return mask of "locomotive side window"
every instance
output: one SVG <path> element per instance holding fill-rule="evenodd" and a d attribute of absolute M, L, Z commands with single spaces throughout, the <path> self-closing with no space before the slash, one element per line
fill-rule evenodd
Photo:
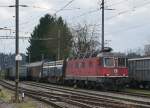
<path fill-rule="evenodd" d="M 121 67 L 125 67 L 126 66 L 126 62 L 125 58 L 118 58 L 118 66 Z"/>
<path fill-rule="evenodd" d="M 114 66 L 114 59 L 112 58 L 104 58 L 104 65 L 106 66 L 110 66 L 110 67 Z"/>

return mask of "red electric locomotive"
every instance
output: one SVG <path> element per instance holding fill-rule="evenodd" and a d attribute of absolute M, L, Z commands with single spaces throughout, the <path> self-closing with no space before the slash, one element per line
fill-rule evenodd
<path fill-rule="evenodd" d="M 108 89 L 117 89 L 123 86 L 124 86 L 124 82 L 125 82 L 128 75 L 127 60 L 125 55 L 124 54 L 116 53 L 105 52 L 100 54 L 96 57 L 87 58 L 77 59 L 71 59 L 67 61 L 66 71 L 65 76 L 65 80 L 69 82 L 81 85 L 81 84 L 84 85 L 98 87 L 102 87 Z"/>

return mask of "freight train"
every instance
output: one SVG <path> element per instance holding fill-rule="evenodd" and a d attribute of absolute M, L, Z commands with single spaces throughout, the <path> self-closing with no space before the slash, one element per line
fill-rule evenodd
<path fill-rule="evenodd" d="M 81 58 L 73 59 L 63 60 L 47 62 L 37 62 L 22 66 L 20 69 L 20 80 L 28 80 L 41 81 L 60 84 L 66 84 L 71 85 L 78 84 L 78 86 L 87 86 L 91 85 L 95 87 L 97 86 L 100 87 L 102 86 L 111 87 L 114 85 L 123 85 L 123 83 L 125 87 L 126 82 L 131 87 L 150 88 L 150 57 L 144 57 L 138 58 L 126 59 L 126 56 L 118 54 L 108 53 L 104 53 L 96 57 L 86 58 L 79 59 Z M 5 73 L 5 78 L 14 80 L 15 76 L 15 70 L 13 69 L 8 69 Z M 121 87 L 123 86 L 118 86 Z"/>
<path fill-rule="evenodd" d="M 45 62 L 42 64 L 42 69 L 39 73 L 35 72 L 38 74 L 40 81 L 42 81 L 59 84 L 75 85 L 85 87 L 100 87 L 106 89 L 119 89 L 124 86 L 126 79 L 128 76 L 127 59 L 125 55 L 124 54 L 116 53 L 105 53 L 107 52 L 99 54 L 97 57 L 83 58 L 81 58 L 62 60 L 57 61 Z M 36 78 L 37 76 L 37 75 L 35 76 Z"/>
<path fill-rule="evenodd" d="M 39 81 L 43 81 L 51 83 L 61 84 L 74 85 L 85 87 L 97 87 L 107 89 L 119 89 L 119 88 L 124 86 L 126 79 L 128 76 L 127 59 L 125 55 L 124 54 L 116 53 L 104 52 L 106 53 L 101 53 L 95 57 L 83 58 L 79 58 L 73 59 L 75 58 L 64 60 L 55 61 L 45 62 L 40 62 L 32 63 L 25 66 L 29 69 L 27 69 L 27 73 L 25 77 L 27 77 L 26 79 L 30 80 Z"/>

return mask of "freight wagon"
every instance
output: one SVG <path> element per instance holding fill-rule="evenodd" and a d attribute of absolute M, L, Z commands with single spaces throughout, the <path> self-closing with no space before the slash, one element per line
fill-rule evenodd
<path fill-rule="evenodd" d="M 135 87 L 139 87 L 150 88 L 150 57 L 145 57 L 141 58 L 137 58 L 129 59 L 128 61 L 129 73 L 130 85 Z"/>
<path fill-rule="evenodd" d="M 45 82 L 58 83 L 56 84 L 60 83 L 59 84 L 63 82 L 64 72 L 64 60 L 58 60 L 60 61 L 55 61 L 47 62 L 43 63 L 42 71 L 41 76 L 41 80 Z"/>
<path fill-rule="evenodd" d="M 15 67 L 11 67 L 11 68 L 6 69 L 5 74 L 5 78 L 11 80 L 15 80 L 16 71 Z M 27 68 L 24 64 L 24 66 L 20 66 L 19 69 L 19 80 L 27 80 Z"/>
<path fill-rule="evenodd" d="M 28 70 L 27 75 L 27 80 L 34 81 L 39 81 L 41 77 L 41 74 L 43 65 L 43 61 L 38 61 L 40 62 L 36 62 L 28 64 L 26 66 Z"/>

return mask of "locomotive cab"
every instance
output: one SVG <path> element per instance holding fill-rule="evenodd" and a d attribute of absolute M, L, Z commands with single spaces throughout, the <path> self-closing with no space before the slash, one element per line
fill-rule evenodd
<path fill-rule="evenodd" d="M 127 61 L 127 59 L 125 55 L 118 53 L 120 54 L 114 53 L 109 54 L 111 53 L 104 53 L 100 55 L 99 54 L 101 67 L 100 70 L 100 72 L 102 76 L 107 77 L 128 77 Z"/>
<path fill-rule="evenodd" d="M 98 56 L 99 58 L 100 64 L 99 68 L 99 72 L 98 72 L 100 77 L 98 78 L 99 82 L 101 82 L 104 88 L 108 90 L 119 90 L 124 88 L 126 84 L 128 75 L 127 60 L 126 56 L 124 54 L 118 53 L 114 53 L 106 52 L 104 53 L 103 53 Z"/>

